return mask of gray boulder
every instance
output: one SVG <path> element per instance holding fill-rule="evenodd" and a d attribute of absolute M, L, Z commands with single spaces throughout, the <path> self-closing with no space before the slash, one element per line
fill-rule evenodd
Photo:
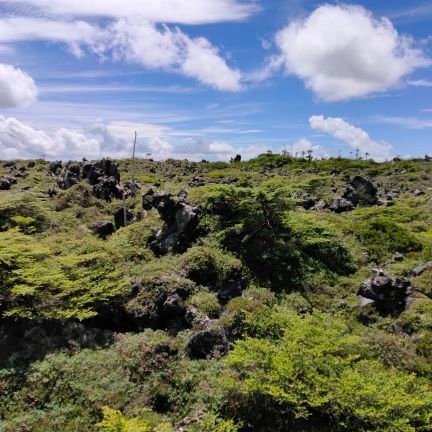
<path fill-rule="evenodd" d="M 411 276 L 415 277 L 419 276 L 425 272 L 425 271 L 430 270 L 432 269 L 432 261 L 423 264 L 416 267 L 410 272 Z"/>
<path fill-rule="evenodd" d="M 353 203 L 352 203 L 346 199 L 341 197 L 338 197 L 333 200 L 330 205 L 329 208 L 332 212 L 337 213 L 341 213 L 351 211 L 355 208 L 354 207 Z"/>
<path fill-rule="evenodd" d="M 389 277 L 384 271 L 380 270 L 370 279 L 366 280 L 361 286 L 358 292 L 359 299 L 362 305 L 373 304 L 379 312 L 385 315 L 398 315 L 405 309 L 410 298 L 413 296 L 414 292 L 409 279 L 401 277 Z"/>

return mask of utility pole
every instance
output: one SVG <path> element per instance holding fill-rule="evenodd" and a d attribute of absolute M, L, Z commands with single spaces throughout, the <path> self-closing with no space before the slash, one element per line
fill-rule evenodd
<path fill-rule="evenodd" d="M 137 140 L 137 131 L 135 131 L 134 143 L 133 147 L 132 162 L 132 177 L 131 192 L 133 197 L 135 197 L 136 193 L 135 171 L 135 156 Z"/>

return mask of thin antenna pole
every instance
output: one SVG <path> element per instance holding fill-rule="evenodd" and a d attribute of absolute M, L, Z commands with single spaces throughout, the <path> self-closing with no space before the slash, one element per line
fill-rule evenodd
<path fill-rule="evenodd" d="M 132 183 L 131 188 L 132 196 L 135 196 L 136 192 L 135 173 L 135 155 L 137 140 L 137 131 L 135 131 L 134 143 L 133 147 L 132 162 Z"/>

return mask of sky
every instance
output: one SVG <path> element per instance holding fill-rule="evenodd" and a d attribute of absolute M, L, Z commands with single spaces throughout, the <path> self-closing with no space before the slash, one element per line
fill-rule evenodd
<path fill-rule="evenodd" d="M 129 157 L 132 151 L 134 131 L 138 133 L 137 153 L 140 157 L 227 160 L 239 153 L 245 160 L 268 150 L 275 152 L 285 150 L 299 155 L 311 149 L 316 157 L 359 155 L 381 161 L 397 156 L 414 157 L 432 153 L 432 0 L 360 0 L 356 2 L 301 0 L 11 0 L 0 0 L 0 159 L 30 158 L 71 159 L 110 157 L 116 158 Z"/>

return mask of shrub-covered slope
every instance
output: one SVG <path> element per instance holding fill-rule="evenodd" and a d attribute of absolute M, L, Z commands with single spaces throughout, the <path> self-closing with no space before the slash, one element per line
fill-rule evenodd
<path fill-rule="evenodd" d="M 96 431 L 127 432 L 414 431 L 432 431 L 432 160 L 397 160 L 380 164 L 370 161 L 339 159 L 312 161 L 276 155 L 263 155 L 246 162 L 222 163 L 138 160 L 133 171 L 131 160 L 84 162 L 0 161 L 0 432 Z"/>

